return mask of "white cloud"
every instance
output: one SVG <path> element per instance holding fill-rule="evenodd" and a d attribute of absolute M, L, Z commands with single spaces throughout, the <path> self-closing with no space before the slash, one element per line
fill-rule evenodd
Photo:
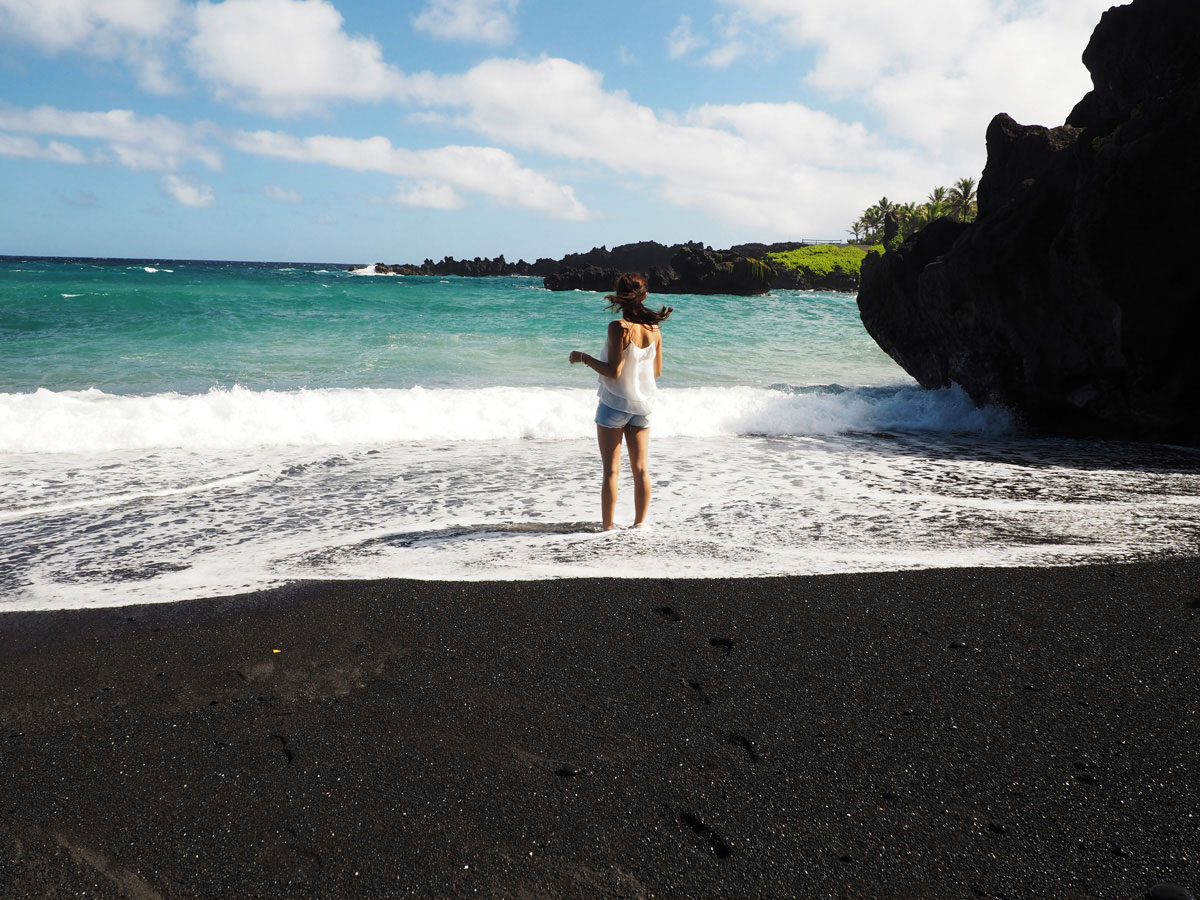
<path fill-rule="evenodd" d="M 681 15 L 676 26 L 667 37 L 667 49 L 668 57 L 673 60 L 679 59 L 693 51 L 702 47 L 706 44 L 706 40 L 696 35 L 692 30 L 690 15 Z"/>
<path fill-rule="evenodd" d="M 743 37 L 742 21 L 740 16 L 715 16 L 712 23 L 721 33 L 721 41 L 700 60 L 702 64 L 713 68 L 724 69 L 751 53 L 750 43 Z M 759 53 L 764 48 L 759 47 Z"/>
<path fill-rule="evenodd" d="M 452 210 L 464 208 L 466 204 L 464 198 L 448 183 L 431 180 L 426 180 L 418 183 L 399 186 L 389 202 L 402 206 Z"/>
<path fill-rule="evenodd" d="M 97 49 L 119 44 L 124 37 L 155 38 L 166 32 L 180 15 L 183 7 L 177 0 L 0 0 L 0 29 L 49 52 L 80 49 Z"/>
<path fill-rule="evenodd" d="M 862 0 L 851 17 L 836 5 L 777 0 L 722 0 L 737 15 L 745 16 L 760 32 L 772 34 L 794 47 L 816 49 L 818 61 L 805 80 L 831 97 L 865 100 L 881 111 L 890 132 L 960 168 L 972 160 L 982 161 L 984 130 L 993 115 L 1004 110 L 1022 122 L 1059 125 L 1091 84 L 1079 58 L 1101 14 L 1111 5 L 1111 0 L 1059 0 L 1018 4 L 1007 0 L 914 0 L 900 5 L 891 0 Z"/>
<path fill-rule="evenodd" d="M 498 45 L 510 42 L 516 37 L 517 31 L 513 18 L 518 4 L 517 0 L 429 0 L 426 6 L 413 20 L 414 29 L 442 39 L 477 42 Z"/>
<path fill-rule="evenodd" d="M 404 90 L 404 74 L 383 61 L 381 48 L 373 38 L 345 34 L 342 15 L 326 0 L 227 0 L 219 5 L 201 1 L 195 12 L 196 32 L 186 45 L 194 70 L 213 87 L 217 97 L 253 110 L 277 116 L 318 111 L 328 102 L 339 100 L 374 101 L 397 96 Z"/>
<path fill-rule="evenodd" d="M 28 109 L 0 107 L 0 129 L 31 134 L 48 134 L 101 141 L 107 146 L 97 156 L 97 161 L 112 160 L 135 171 L 174 171 L 190 160 L 200 161 L 210 169 L 219 170 L 222 164 L 221 155 L 205 143 L 208 126 L 185 126 L 163 116 L 144 117 L 127 110 L 111 110 L 103 112 L 70 111 L 44 106 Z"/>
<path fill-rule="evenodd" d="M 182 205 L 197 208 L 207 208 L 213 205 L 215 198 L 212 188 L 207 185 L 199 183 L 178 175 L 165 175 L 162 179 L 162 187 L 165 193 Z"/>
<path fill-rule="evenodd" d="M 264 195 L 273 200 L 286 203 L 301 203 L 303 198 L 296 190 L 288 189 L 275 185 L 265 185 L 263 189 Z"/>
<path fill-rule="evenodd" d="M 748 48 L 741 40 L 733 39 L 712 50 L 702 58 L 701 63 L 719 69 L 727 68 L 748 53 Z"/>
<path fill-rule="evenodd" d="M 88 161 L 86 155 L 76 147 L 56 141 L 50 141 L 45 145 L 39 144 L 35 139 L 25 136 L 16 136 L 0 133 L 0 157 L 38 159 L 67 164 L 82 164 Z"/>
<path fill-rule="evenodd" d="M 165 49 L 164 41 L 177 34 L 187 8 L 178 0 L 0 0 L 0 33 L 33 45 L 45 53 L 80 52 L 107 60 L 121 59 L 133 69 L 142 88 L 155 93 L 169 93 L 176 89 L 174 82 L 167 74 L 162 54 Z"/>
<path fill-rule="evenodd" d="M 521 166 L 509 152 L 489 147 L 448 146 L 434 149 L 414 150 L 394 146 L 385 137 L 358 139 L 329 136 L 298 137 L 280 132 L 266 131 L 241 132 L 231 135 L 233 145 L 244 152 L 268 157 L 308 163 L 321 163 L 357 171 L 378 172 L 414 179 L 420 184 L 445 185 L 457 190 L 480 194 L 504 205 L 541 211 L 559 219 L 583 220 L 589 217 L 588 211 L 576 198 L 572 188 L 557 184 L 539 173 Z M 438 188 L 424 192 L 427 197 L 448 196 Z"/>
<path fill-rule="evenodd" d="M 680 206 L 703 209 L 725 221 L 791 236 L 827 237 L 840 235 L 848 220 L 884 192 L 925 194 L 938 168 L 915 155 L 893 150 L 858 124 L 843 123 L 832 116 L 795 103 L 700 107 L 671 122 L 631 100 L 624 91 L 605 91 L 600 73 L 564 59 L 544 59 L 533 62 L 493 59 L 461 75 L 427 83 L 421 97 L 429 105 L 459 108 L 457 123 L 500 143 L 601 166 L 613 172 L 648 178 L 660 185 L 662 198 Z"/>

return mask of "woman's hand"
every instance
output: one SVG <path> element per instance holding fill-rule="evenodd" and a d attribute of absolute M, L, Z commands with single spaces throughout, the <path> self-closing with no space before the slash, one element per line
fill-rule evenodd
<path fill-rule="evenodd" d="M 569 364 L 583 363 L 585 354 L 582 351 L 574 350 L 569 353 Z"/>

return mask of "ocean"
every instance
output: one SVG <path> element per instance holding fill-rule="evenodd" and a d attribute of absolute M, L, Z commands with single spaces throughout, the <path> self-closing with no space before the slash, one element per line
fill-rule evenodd
<path fill-rule="evenodd" d="M 877 348 L 861 326 L 853 294 L 777 290 L 763 297 L 677 296 L 661 298 L 676 310 L 664 327 L 664 369 L 651 435 L 651 528 L 600 533 L 594 373 L 566 362 L 572 348 L 598 354 L 610 315 L 600 294 L 546 291 L 538 279 L 377 276 L 332 265 L 106 260 L 0 259 L 0 611 L 132 604 L 241 593 L 294 580 L 392 577 L 457 580 L 554 578 L 576 576 L 735 577 L 981 565 L 1062 565 L 1192 554 L 1200 544 L 1200 452 L 1185 447 L 1039 437 L 1003 407 L 976 408 L 958 388 L 924 391 Z M 632 485 L 625 466 L 617 524 L 632 522 Z"/>

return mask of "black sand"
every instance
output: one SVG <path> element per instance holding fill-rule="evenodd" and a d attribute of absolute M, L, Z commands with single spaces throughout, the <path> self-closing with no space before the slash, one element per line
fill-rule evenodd
<path fill-rule="evenodd" d="M 1138 898 L 1159 881 L 1200 888 L 1200 559 L 1135 565 L 1033 570 L 969 570 L 764 580 L 313 583 L 252 596 L 152 607 L 0 616 L 0 895 L 19 898 L 594 897 Z"/>

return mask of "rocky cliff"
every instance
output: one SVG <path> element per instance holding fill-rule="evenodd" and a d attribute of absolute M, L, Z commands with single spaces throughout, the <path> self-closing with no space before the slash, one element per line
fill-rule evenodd
<path fill-rule="evenodd" d="M 705 250 L 703 243 L 689 242 L 684 244 L 664 245 L 650 240 L 613 247 L 610 251 L 606 246 L 596 247 L 587 252 L 566 254 L 562 259 L 540 258 L 531 264 L 522 259 L 514 263 L 507 262 L 503 255 L 493 258 L 456 259 L 448 256 L 437 262 L 427 258 L 421 263 L 390 264 L 376 263 L 373 267 L 378 274 L 478 277 L 507 276 L 547 276 L 569 269 L 608 269 L 617 272 L 645 272 L 653 268 L 668 269 L 676 253 L 684 249 Z"/>
<path fill-rule="evenodd" d="M 448 256 L 438 262 L 428 259 L 418 264 L 374 264 L 377 274 L 479 277 L 502 276 L 541 276 L 550 290 L 610 291 L 620 272 L 646 273 L 651 292 L 748 295 L 761 294 L 772 288 L 848 291 L 858 290 L 858 272 L 833 271 L 825 274 L 771 263 L 765 254 L 808 246 L 798 242 L 738 245 L 720 252 L 697 242 L 669 245 L 646 241 L 609 248 L 602 246 L 583 253 L 568 254 L 561 259 L 540 258 L 531 264 L 519 259 L 516 263 L 507 262 L 504 256 L 458 260 Z"/>
<path fill-rule="evenodd" d="M 644 270 L 650 293 L 755 295 L 766 293 L 770 288 L 771 267 L 760 261 L 727 251 L 715 251 L 699 245 L 688 244 L 680 247 L 671 258 L 669 266 L 664 268 L 655 266 Z M 629 269 L 589 266 L 566 268 L 544 278 L 544 285 L 551 290 L 611 291 L 619 274 Z"/>
<path fill-rule="evenodd" d="M 1048 429 L 1200 443 L 1200 367 L 1195 348 L 1200 289 L 1185 259 L 1200 243 L 1200 6 L 1192 0 L 1138 0 L 1105 12 L 1082 57 L 1095 85 L 1059 127 L 1023 126 L 1001 113 L 987 129 L 987 161 L 978 192 L 978 217 L 971 226 L 940 220 L 908 239 L 899 250 L 865 260 L 858 302 L 864 325 L 880 346 L 927 388 L 959 383 L 978 402 L 1001 402 L 1015 407 L 1033 424 Z"/>

